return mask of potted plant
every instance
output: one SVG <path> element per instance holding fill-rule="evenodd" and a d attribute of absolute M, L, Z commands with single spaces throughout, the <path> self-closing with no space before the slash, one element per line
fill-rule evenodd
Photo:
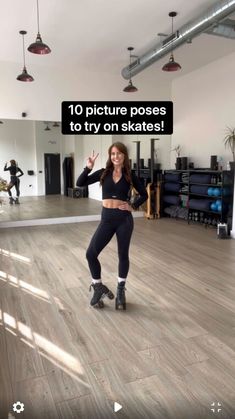
<path fill-rule="evenodd" d="M 233 158 L 233 161 L 230 162 L 230 166 L 231 170 L 234 170 L 235 164 L 235 128 L 232 128 L 228 127 L 226 132 L 226 136 L 225 136 L 223 141 L 224 141 L 225 148 L 229 148 L 231 150 Z"/>
<path fill-rule="evenodd" d="M 181 147 L 182 146 L 178 145 L 173 149 L 170 151 L 175 151 L 176 155 L 176 162 L 175 164 L 176 170 L 180 170 L 181 168 L 181 160 L 180 156 L 181 152 Z"/>

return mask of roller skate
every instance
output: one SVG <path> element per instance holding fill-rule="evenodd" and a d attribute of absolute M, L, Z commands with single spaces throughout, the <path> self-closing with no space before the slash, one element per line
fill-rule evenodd
<path fill-rule="evenodd" d="M 117 310 L 121 308 L 124 310 L 126 310 L 126 306 L 125 287 L 125 281 L 121 281 L 123 282 L 119 282 L 117 288 L 117 293 L 115 301 L 115 309 Z"/>
<path fill-rule="evenodd" d="M 103 285 L 101 281 L 100 283 L 93 284 L 93 282 L 90 286 L 89 291 L 91 291 L 91 287 L 93 287 L 94 291 L 93 297 L 92 298 L 90 302 L 90 305 L 94 307 L 102 308 L 104 307 L 104 303 L 103 301 L 104 297 L 108 297 L 109 299 L 113 299 L 114 297 L 114 295 L 111 290 L 108 289 L 107 286 Z"/>
<path fill-rule="evenodd" d="M 11 196 L 9 199 L 9 204 L 12 205 L 13 205 L 14 201 L 14 200 Z"/>
<path fill-rule="evenodd" d="M 18 196 L 15 200 L 15 204 L 20 204 Z"/>

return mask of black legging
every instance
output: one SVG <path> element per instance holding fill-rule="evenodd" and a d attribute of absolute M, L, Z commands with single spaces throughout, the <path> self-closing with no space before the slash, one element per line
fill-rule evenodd
<path fill-rule="evenodd" d="M 10 197 L 12 197 L 11 189 L 14 185 L 15 186 L 16 192 L 16 196 L 19 197 L 20 195 L 20 180 L 18 176 L 11 176 L 10 183 L 7 190 Z"/>
<path fill-rule="evenodd" d="M 118 258 L 119 256 L 118 275 L 121 278 L 126 278 L 129 270 L 129 248 L 133 227 L 133 218 L 131 212 L 117 209 L 109 209 L 102 207 L 101 221 L 95 233 L 92 238 L 86 253 L 86 257 L 88 261 L 90 271 L 93 279 L 101 279 L 101 267 L 98 256 L 103 249 L 111 240 L 114 234 L 116 234 L 118 247 Z"/>

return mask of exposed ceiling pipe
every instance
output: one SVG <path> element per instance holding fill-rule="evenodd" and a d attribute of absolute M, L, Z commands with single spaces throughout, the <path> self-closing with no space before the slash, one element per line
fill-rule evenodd
<path fill-rule="evenodd" d="M 224 37 L 230 39 L 235 39 L 235 21 L 231 19 L 227 19 L 225 20 L 214 27 L 205 32 L 212 35 L 214 35 Z"/>
<path fill-rule="evenodd" d="M 123 78 L 127 79 L 139 73 L 146 68 L 183 44 L 187 42 L 202 33 L 214 27 L 218 26 L 219 22 L 227 17 L 232 13 L 235 12 L 235 0 L 224 0 L 218 2 L 216 5 L 209 9 L 201 16 L 180 28 L 175 34 L 172 39 L 172 35 L 168 38 L 164 40 L 164 43 L 158 44 L 153 48 L 132 62 L 132 64 L 127 66 L 122 69 L 122 74 Z"/>

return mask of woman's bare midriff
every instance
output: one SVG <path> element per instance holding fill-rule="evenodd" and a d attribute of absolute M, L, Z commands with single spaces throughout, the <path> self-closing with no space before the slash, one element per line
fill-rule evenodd
<path fill-rule="evenodd" d="M 111 209 L 115 209 L 119 207 L 121 205 L 125 203 L 125 201 L 114 199 L 105 199 L 101 202 L 103 203 L 103 207 Z"/>

